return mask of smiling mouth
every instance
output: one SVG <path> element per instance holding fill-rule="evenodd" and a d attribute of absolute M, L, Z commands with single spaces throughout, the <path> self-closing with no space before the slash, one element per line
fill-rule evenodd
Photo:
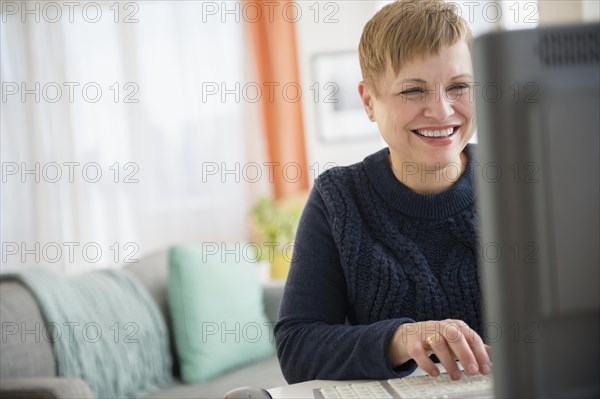
<path fill-rule="evenodd" d="M 460 126 L 451 127 L 444 129 L 440 129 L 434 130 L 426 129 L 410 130 L 414 133 L 423 137 L 432 138 L 445 138 L 453 136 L 458 130 Z"/>

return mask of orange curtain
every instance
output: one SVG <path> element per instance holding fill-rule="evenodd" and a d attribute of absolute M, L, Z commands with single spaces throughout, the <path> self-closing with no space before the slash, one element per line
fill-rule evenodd
<path fill-rule="evenodd" d="M 291 0 L 269 1 L 244 0 L 242 6 L 248 17 L 244 19 L 251 38 L 257 73 L 258 83 L 263 90 L 261 101 L 262 118 L 267 146 L 267 154 L 269 161 L 274 163 L 273 179 L 275 200 L 304 193 L 308 188 L 308 174 L 301 101 L 302 96 L 298 68 L 295 31 L 295 25 L 297 21 L 296 6 Z"/>

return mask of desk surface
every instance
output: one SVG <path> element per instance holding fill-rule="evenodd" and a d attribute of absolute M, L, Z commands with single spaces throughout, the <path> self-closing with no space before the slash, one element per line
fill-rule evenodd
<path fill-rule="evenodd" d="M 329 387 L 339 385 L 345 385 L 355 383 L 373 381 L 371 380 L 351 380 L 353 381 L 346 380 L 342 381 L 322 380 L 312 380 L 314 381 L 309 381 L 292 385 L 268 389 L 269 392 L 274 399 L 314 399 L 313 390 L 318 388 Z M 427 374 L 420 368 L 415 370 L 411 375 L 412 376 L 422 375 Z M 443 366 L 438 364 L 440 371 L 444 372 Z"/>

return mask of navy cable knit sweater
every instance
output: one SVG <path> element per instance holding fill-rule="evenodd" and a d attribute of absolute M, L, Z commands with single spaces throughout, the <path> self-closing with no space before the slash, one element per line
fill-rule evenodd
<path fill-rule="evenodd" d="M 416 366 L 413 360 L 393 370 L 387 356 L 390 338 L 401 323 L 428 320 L 461 319 L 481 335 L 482 324 L 479 281 L 477 272 L 475 196 L 472 149 L 470 145 L 465 149 L 469 162 L 459 180 L 446 191 L 433 195 L 417 194 L 398 181 L 391 170 L 388 148 L 380 150 L 354 165 L 329 169 L 317 179 L 303 212 L 297 232 L 291 269 L 287 280 L 275 334 L 278 356 L 284 376 L 289 383 L 315 379 L 378 379 L 402 377 L 412 372 Z"/>

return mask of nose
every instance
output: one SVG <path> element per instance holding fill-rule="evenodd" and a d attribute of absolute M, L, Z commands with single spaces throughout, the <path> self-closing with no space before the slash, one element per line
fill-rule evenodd
<path fill-rule="evenodd" d="M 437 91 L 433 93 L 428 93 L 425 106 L 424 112 L 424 116 L 430 118 L 440 121 L 444 121 L 449 117 L 454 114 L 453 102 L 452 99 L 448 98 L 441 91 Z"/>

